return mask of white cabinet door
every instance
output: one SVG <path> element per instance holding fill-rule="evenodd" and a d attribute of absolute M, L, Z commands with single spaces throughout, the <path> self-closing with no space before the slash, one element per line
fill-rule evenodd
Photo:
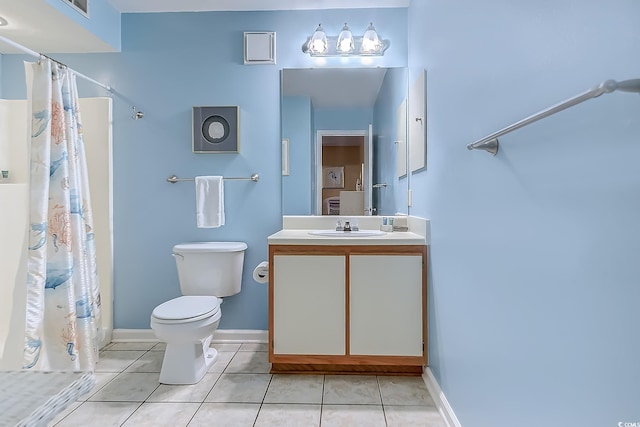
<path fill-rule="evenodd" d="M 422 255 L 350 255 L 350 355 L 407 356 L 423 356 L 423 336 Z"/>
<path fill-rule="evenodd" d="M 274 354 L 339 355 L 344 355 L 346 346 L 345 299 L 346 287 L 345 256 L 314 255 L 275 255 L 274 260 L 274 331 Z"/>

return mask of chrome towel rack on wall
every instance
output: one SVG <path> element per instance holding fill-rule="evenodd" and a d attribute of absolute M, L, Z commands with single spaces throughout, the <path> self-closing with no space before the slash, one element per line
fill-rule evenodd
<path fill-rule="evenodd" d="M 467 145 L 467 150 L 484 150 L 495 156 L 499 149 L 499 137 L 537 121 L 590 99 L 597 97 L 605 93 L 609 93 L 618 90 L 626 92 L 631 92 L 640 93 L 640 79 L 632 79 L 618 82 L 614 80 L 608 80 L 593 88 L 576 96 L 548 108 L 525 118 L 485 137 Z"/>
<path fill-rule="evenodd" d="M 259 174 L 255 173 L 248 177 L 223 177 L 223 181 L 249 181 L 258 182 L 259 180 Z M 167 181 L 174 184 L 180 181 L 194 181 L 196 178 L 180 178 L 175 175 L 167 177 Z"/>

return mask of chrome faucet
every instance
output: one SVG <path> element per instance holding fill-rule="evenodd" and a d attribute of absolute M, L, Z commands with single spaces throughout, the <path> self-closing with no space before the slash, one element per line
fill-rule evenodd
<path fill-rule="evenodd" d="M 345 221 L 343 226 L 342 220 L 337 220 L 336 227 L 336 231 L 343 231 L 347 232 L 352 231 L 359 231 L 359 229 L 357 223 L 352 225 L 350 221 Z"/>

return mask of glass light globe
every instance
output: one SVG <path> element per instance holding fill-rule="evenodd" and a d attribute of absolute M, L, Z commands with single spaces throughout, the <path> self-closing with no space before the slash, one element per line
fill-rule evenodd
<path fill-rule="evenodd" d="M 325 53 L 328 47 L 327 38 L 326 34 L 321 24 L 319 24 L 311 38 L 309 45 L 309 50 L 315 53 L 320 54 Z"/>
<path fill-rule="evenodd" d="M 354 39 L 352 33 L 348 26 L 345 22 L 344 26 L 339 34 L 337 44 L 337 51 L 341 53 L 349 53 L 353 51 L 354 47 Z"/>
<path fill-rule="evenodd" d="M 372 23 L 371 22 L 365 31 L 363 38 L 361 49 L 362 53 L 372 53 L 376 52 L 380 50 L 381 44 L 377 33 Z"/>

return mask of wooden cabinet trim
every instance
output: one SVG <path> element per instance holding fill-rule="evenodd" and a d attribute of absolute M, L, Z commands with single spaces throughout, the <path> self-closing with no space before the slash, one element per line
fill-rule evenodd
<path fill-rule="evenodd" d="M 426 246 L 422 245 L 339 245 L 335 246 L 329 245 L 269 245 L 270 258 L 274 255 L 334 255 L 341 254 L 348 255 L 352 254 L 399 255 L 407 255 L 414 254 L 419 255 L 424 254 L 426 257 Z"/>
<path fill-rule="evenodd" d="M 300 355 L 276 354 L 270 362 L 275 363 L 292 363 L 315 364 L 332 364 L 355 365 L 360 365 L 364 366 L 368 365 L 393 366 L 413 366 L 417 365 L 422 366 L 422 356 L 363 356 L 345 355 L 341 356 L 323 355 Z"/>
<path fill-rule="evenodd" d="M 345 326 L 345 351 L 346 355 L 350 355 L 350 339 L 351 341 L 350 322 L 351 317 L 350 314 L 350 267 L 350 257 L 345 255 Z"/>

